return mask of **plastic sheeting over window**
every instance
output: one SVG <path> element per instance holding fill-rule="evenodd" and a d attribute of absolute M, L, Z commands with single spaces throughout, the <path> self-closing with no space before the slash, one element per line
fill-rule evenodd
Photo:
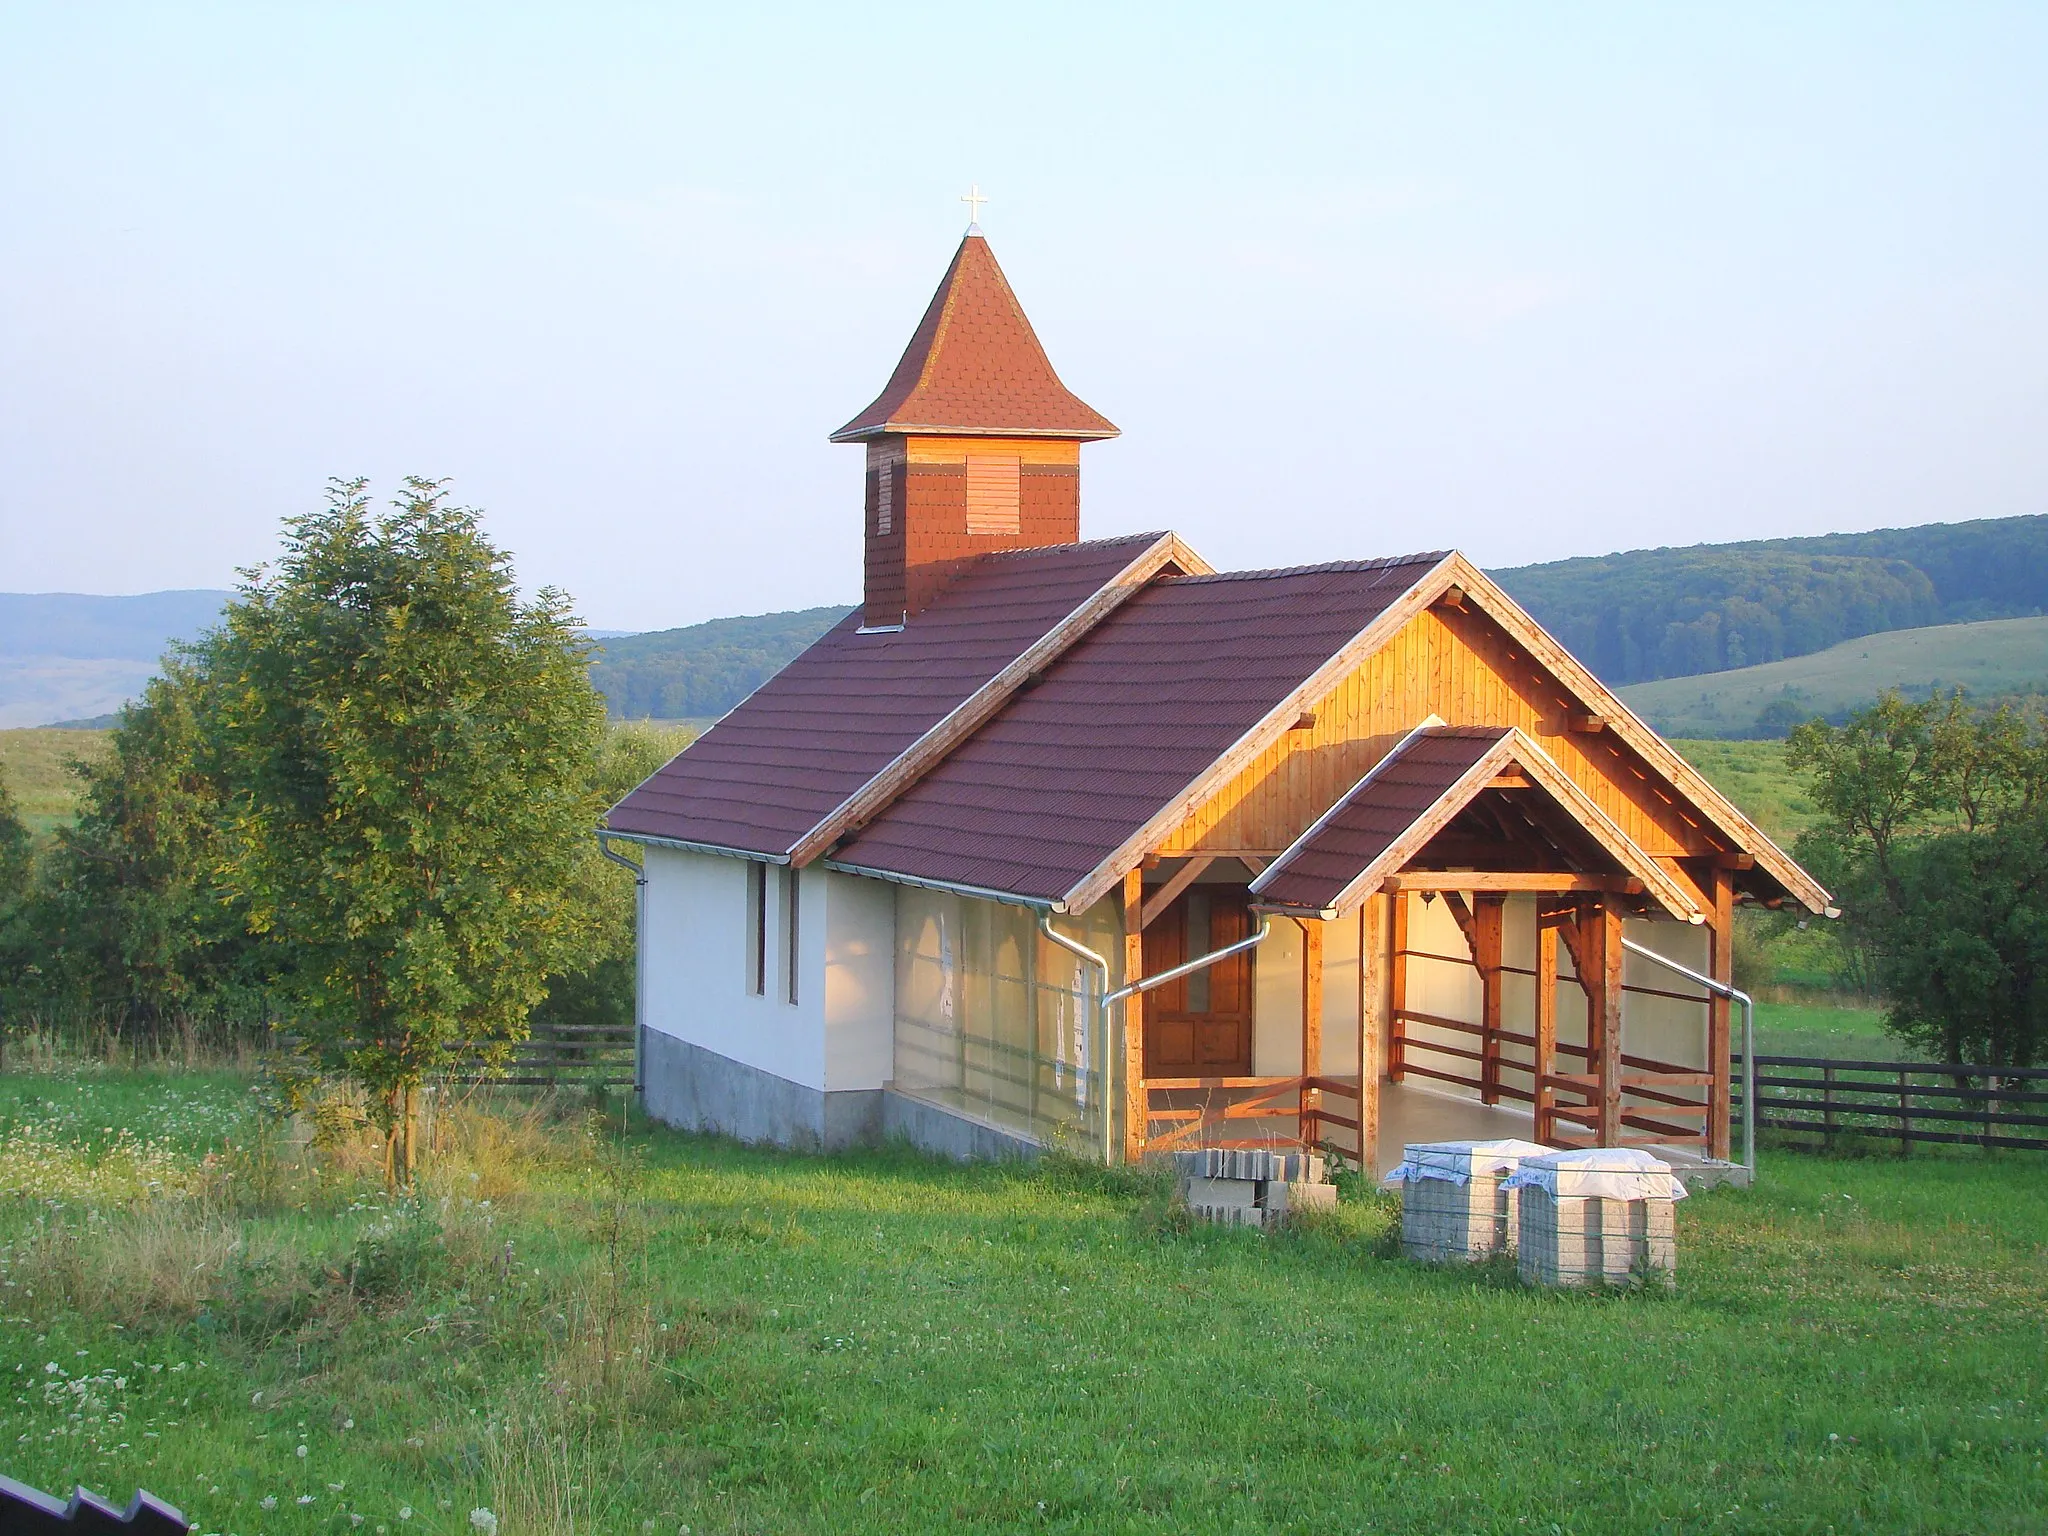
<path fill-rule="evenodd" d="M 894 1086 L 897 1091 L 1055 1144 L 1099 1140 L 1103 1099 L 1095 1002 L 1099 983 L 1092 969 L 1042 937 L 1032 910 L 904 885 L 897 891 Z M 1116 904 L 1105 900 L 1083 916 L 1056 918 L 1061 930 L 1111 961 L 1113 986 L 1120 982 L 1121 928 Z"/>

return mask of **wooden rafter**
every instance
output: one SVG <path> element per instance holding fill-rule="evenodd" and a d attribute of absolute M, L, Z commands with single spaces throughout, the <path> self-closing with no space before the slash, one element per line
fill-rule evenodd
<path fill-rule="evenodd" d="M 1212 855 L 1193 856 L 1141 906 L 1139 928 L 1146 928 L 1216 861 Z"/>

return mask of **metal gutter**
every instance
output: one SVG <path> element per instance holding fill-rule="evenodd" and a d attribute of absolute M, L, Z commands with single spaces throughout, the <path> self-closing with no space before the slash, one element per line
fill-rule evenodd
<path fill-rule="evenodd" d="M 788 854 L 770 854 L 722 846 L 662 837 L 654 835 L 604 829 L 600 835 L 647 846 L 665 847 L 690 852 L 784 866 L 790 862 Z"/>
<path fill-rule="evenodd" d="M 1624 949 L 1653 962 L 1717 995 L 1726 997 L 1738 1003 L 1742 1011 L 1744 1066 L 1743 1165 L 1753 1183 L 1756 1176 L 1756 1157 L 1755 1142 L 1757 1114 L 1753 1001 L 1747 993 L 1716 980 L 1625 937 L 1621 941 Z"/>
<path fill-rule="evenodd" d="M 1050 913 L 1065 913 L 1068 909 L 1063 903 L 954 882 L 908 875 L 880 869 L 854 865 L 827 858 L 819 862 L 827 869 L 835 872 L 965 896 Z"/>

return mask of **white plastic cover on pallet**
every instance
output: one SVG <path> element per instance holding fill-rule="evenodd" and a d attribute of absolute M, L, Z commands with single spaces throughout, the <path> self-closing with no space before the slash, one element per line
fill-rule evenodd
<path fill-rule="evenodd" d="M 1405 1145 L 1403 1162 L 1385 1176 L 1384 1185 L 1392 1189 L 1412 1180 L 1435 1179 L 1462 1184 L 1474 1177 L 1512 1173 L 1524 1159 L 1550 1154 L 1554 1149 L 1541 1144 L 1509 1138 L 1485 1141 L 1458 1141 Z"/>
<path fill-rule="evenodd" d="M 1554 1197 L 1629 1200 L 1675 1200 L 1688 1197 L 1688 1190 L 1667 1164 L 1645 1150 L 1624 1148 L 1597 1148 L 1574 1151 L 1550 1152 L 1524 1158 L 1502 1186 L 1505 1191 L 1537 1186 Z"/>

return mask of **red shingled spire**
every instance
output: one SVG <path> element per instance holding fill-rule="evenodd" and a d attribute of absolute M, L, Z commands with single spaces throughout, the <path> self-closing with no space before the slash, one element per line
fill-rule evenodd
<path fill-rule="evenodd" d="M 863 441 L 887 433 L 1055 437 L 1079 441 L 1115 437 L 1119 429 L 1062 385 L 983 235 L 967 233 L 888 384 L 873 403 L 830 437 L 835 442 Z"/>
<path fill-rule="evenodd" d="M 1116 435 L 1117 429 L 1062 385 L 982 235 L 971 227 L 884 391 L 869 407 L 831 436 L 833 441 L 864 443 L 867 454 L 864 621 L 871 629 L 900 626 L 924 609 L 967 560 L 995 551 L 1074 543 L 1080 538 L 1078 500 L 1079 444 Z"/>

